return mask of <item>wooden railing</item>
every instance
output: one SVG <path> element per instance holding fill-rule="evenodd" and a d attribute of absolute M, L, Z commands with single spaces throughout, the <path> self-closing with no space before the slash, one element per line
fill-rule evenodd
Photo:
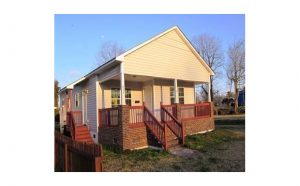
<path fill-rule="evenodd" d="M 167 148 L 166 131 L 166 124 L 162 125 L 156 118 L 149 110 L 145 105 L 144 108 L 144 122 L 146 126 L 150 129 L 152 133 L 157 139 L 164 147 L 166 150 Z"/>
<path fill-rule="evenodd" d="M 111 108 L 99 109 L 98 113 L 99 119 L 99 127 L 107 127 L 118 126 L 119 122 L 119 108 L 117 107 L 113 108 Z"/>
<path fill-rule="evenodd" d="M 63 135 L 56 131 L 55 132 L 55 171 L 78 171 L 82 172 L 93 171 L 102 171 L 102 167 L 103 151 L 101 145 L 93 144 L 88 144 L 80 142 L 75 141 L 68 137 Z"/>
<path fill-rule="evenodd" d="M 134 125 L 144 123 L 143 112 L 144 112 L 143 109 L 144 111 L 144 106 L 130 106 L 129 109 L 129 124 Z"/>
<path fill-rule="evenodd" d="M 207 117 L 211 117 L 211 103 L 209 102 L 206 102 L 202 103 L 192 104 L 188 104 L 180 105 L 180 107 L 181 119 L 184 120 L 198 118 Z"/>
<path fill-rule="evenodd" d="M 169 128 L 177 137 L 181 138 L 183 145 L 184 143 L 184 130 L 183 123 L 179 121 L 163 106 L 161 106 L 161 120 L 164 124 L 165 122 Z"/>
<path fill-rule="evenodd" d="M 82 111 L 71 111 L 71 113 L 72 113 L 75 124 L 83 124 L 82 117 Z"/>
<path fill-rule="evenodd" d="M 75 127 L 75 123 L 73 115 L 71 111 L 69 112 L 67 112 L 67 125 L 69 129 L 71 137 L 73 138 L 71 139 L 75 139 L 75 131 L 76 133 Z"/>
<path fill-rule="evenodd" d="M 174 105 L 162 105 L 161 103 L 161 107 L 162 106 L 170 113 L 176 118 L 177 118 L 177 114 L 176 105 L 172 104 Z"/>

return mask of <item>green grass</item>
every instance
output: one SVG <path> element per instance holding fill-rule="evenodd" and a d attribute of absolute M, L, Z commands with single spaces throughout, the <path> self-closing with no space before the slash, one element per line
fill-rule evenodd
<path fill-rule="evenodd" d="M 206 152 L 210 150 L 211 148 L 215 148 L 217 144 L 218 145 L 222 143 L 239 140 L 244 140 L 244 136 L 237 132 L 230 130 L 223 129 L 221 130 L 216 130 L 208 133 L 189 136 L 186 138 L 186 142 L 185 146 L 192 149 L 198 150 L 202 152 Z"/>
<path fill-rule="evenodd" d="M 196 157 L 181 157 L 172 155 L 165 151 L 150 149 L 145 149 L 130 151 L 126 151 L 122 152 L 118 149 L 106 146 L 103 146 L 104 154 L 103 167 L 104 165 L 104 171 L 112 172 L 116 171 L 123 172 L 152 172 L 157 171 L 164 172 L 199 171 L 203 172 L 212 171 L 244 171 L 244 157 L 243 153 L 244 149 L 243 146 L 244 134 L 243 130 L 234 128 L 230 129 L 222 128 L 217 128 L 216 130 L 208 133 L 189 136 L 186 139 L 186 146 L 192 149 L 198 150 L 202 153 Z M 237 144 L 232 142 L 239 142 Z"/>

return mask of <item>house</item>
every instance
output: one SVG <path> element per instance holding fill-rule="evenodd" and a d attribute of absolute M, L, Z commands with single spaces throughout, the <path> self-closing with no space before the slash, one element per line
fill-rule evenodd
<path fill-rule="evenodd" d="M 115 146 L 122 149 L 137 149 L 152 146 L 157 146 L 166 149 L 173 145 L 184 143 L 184 136 L 214 130 L 213 106 L 210 102 L 210 94 L 207 102 L 196 103 L 195 85 L 206 83 L 210 88 L 210 78 L 214 73 L 195 50 L 189 41 L 179 28 L 175 26 L 116 57 L 105 63 L 75 82 L 67 86 L 60 91 L 60 97 L 61 125 L 66 123 L 73 138 L 80 141 L 90 141 Z"/>

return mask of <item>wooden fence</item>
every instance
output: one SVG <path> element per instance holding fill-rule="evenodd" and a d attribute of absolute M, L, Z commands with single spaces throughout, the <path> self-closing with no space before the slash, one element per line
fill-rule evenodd
<path fill-rule="evenodd" d="M 103 168 L 102 164 L 103 154 L 102 146 L 95 144 L 88 144 L 80 142 L 75 141 L 68 137 L 63 135 L 55 130 L 55 171 L 74 172 L 102 172 Z"/>

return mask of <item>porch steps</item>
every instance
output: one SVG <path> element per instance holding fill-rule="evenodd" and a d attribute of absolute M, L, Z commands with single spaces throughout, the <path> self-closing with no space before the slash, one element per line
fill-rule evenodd
<path fill-rule="evenodd" d="M 90 144 L 94 143 L 91 137 L 89 130 L 87 126 L 82 124 L 76 124 L 75 127 L 75 140 L 80 142 L 84 142 Z"/>
<path fill-rule="evenodd" d="M 172 147 L 174 147 L 180 145 L 179 140 L 180 139 L 175 138 L 177 139 L 172 139 L 167 141 L 167 147 L 168 149 Z"/>

